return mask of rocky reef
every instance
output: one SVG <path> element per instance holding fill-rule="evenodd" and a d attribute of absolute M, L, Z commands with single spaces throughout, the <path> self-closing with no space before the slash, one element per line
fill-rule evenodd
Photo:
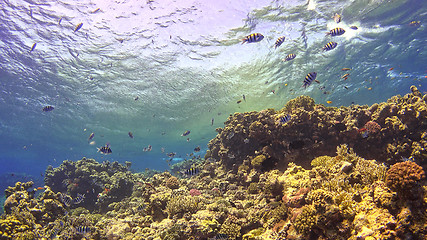
<path fill-rule="evenodd" d="M 50 167 L 46 170 L 45 187 L 33 188 L 33 182 L 19 183 L 6 189 L 6 200 L 0 222 L 0 239 L 144 239 L 148 240 L 227 239 L 261 240 L 272 239 L 427 239 L 427 190 L 424 167 L 426 163 L 426 98 L 412 87 L 412 93 L 403 97 L 397 96 L 384 103 L 367 106 L 356 106 L 335 108 L 318 105 L 309 97 L 299 97 L 288 102 L 284 108 L 278 111 L 271 109 L 259 112 L 237 113 L 229 117 L 224 128 L 218 129 L 218 136 L 211 141 L 205 159 L 194 159 L 171 167 L 174 171 L 159 173 L 149 176 L 129 171 L 130 163 L 105 162 L 101 163 L 86 158 L 76 161 L 65 161 L 57 168 Z M 180 173 L 191 167 L 198 170 L 185 176 Z M 289 122 L 280 119 L 288 114 L 292 117 Z"/>

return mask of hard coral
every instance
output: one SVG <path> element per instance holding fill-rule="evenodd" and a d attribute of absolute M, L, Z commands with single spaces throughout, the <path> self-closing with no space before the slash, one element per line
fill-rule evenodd
<path fill-rule="evenodd" d="M 364 126 L 364 128 L 368 130 L 370 134 L 371 133 L 374 133 L 378 132 L 381 128 L 381 126 L 377 123 L 373 121 L 368 121 Z"/>
<path fill-rule="evenodd" d="M 173 176 L 172 176 L 166 180 L 166 186 L 171 189 L 175 189 L 179 188 L 179 181 L 177 177 Z"/>
<path fill-rule="evenodd" d="M 419 181 L 425 177 L 425 174 L 421 166 L 418 165 L 414 162 L 408 161 L 397 163 L 390 167 L 390 168 L 387 172 L 386 180 L 387 186 L 393 190 L 400 191 L 404 191 L 416 186 L 419 182 Z"/>

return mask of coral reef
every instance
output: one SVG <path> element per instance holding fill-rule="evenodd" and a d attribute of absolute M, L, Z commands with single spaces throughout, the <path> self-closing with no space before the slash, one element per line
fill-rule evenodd
<path fill-rule="evenodd" d="M 427 239 L 427 189 L 424 170 L 427 144 L 426 96 L 412 87 L 413 93 L 392 98 L 387 102 L 370 106 L 330 107 L 315 104 L 314 99 L 304 96 L 289 101 L 282 110 L 269 109 L 258 112 L 237 113 L 229 117 L 224 128 L 217 129 L 218 135 L 211 141 L 204 160 L 195 158 L 171 167 L 171 172 L 157 172 L 133 173 L 128 170 L 130 164 L 108 163 L 84 158 L 75 162 L 66 160 L 57 168 L 50 167 L 46 170 L 45 187 L 32 189 L 33 182 L 19 183 L 6 189 L 5 213 L 0 217 L 0 239 L 145 239 L 149 240 L 226 239 L 262 240 L 267 239 Z M 198 168 L 197 173 L 187 176 L 178 174 L 191 167 Z M 291 122 L 280 122 L 280 116 L 291 115 Z"/>

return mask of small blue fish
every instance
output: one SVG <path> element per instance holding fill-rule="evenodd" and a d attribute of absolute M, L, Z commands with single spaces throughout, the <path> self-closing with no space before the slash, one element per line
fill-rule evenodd
<path fill-rule="evenodd" d="M 74 30 L 74 32 L 77 32 L 80 28 L 81 30 L 81 28 L 83 25 L 83 23 L 79 23 Z"/>
<path fill-rule="evenodd" d="M 285 40 L 285 38 L 286 37 L 283 36 L 279 37 L 276 41 L 274 47 L 275 45 L 275 48 L 279 47 Z"/>
<path fill-rule="evenodd" d="M 282 60 L 284 61 L 288 61 L 293 60 L 296 56 L 296 54 L 290 53 L 292 54 L 288 54 L 285 58 L 285 59 Z"/>
<path fill-rule="evenodd" d="M 49 105 L 44 107 L 43 107 L 42 111 L 47 112 L 54 110 L 54 107 Z"/>
<path fill-rule="evenodd" d="M 257 42 L 261 41 L 264 37 L 262 34 L 258 33 L 254 33 L 252 34 L 251 34 L 247 36 L 243 39 L 242 40 L 242 44 L 246 43 L 250 43 Z"/>
<path fill-rule="evenodd" d="M 305 78 L 304 81 L 303 87 L 305 88 L 309 86 L 310 85 L 312 81 L 316 79 L 317 73 L 315 72 L 310 72 L 312 73 L 308 73 Z"/>
<path fill-rule="evenodd" d="M 335 28 L 326 33 L 326 35 L 335 36 L 339 36 L 345 33 L 345 30 L 342 28 Z"/>
<path fill-rule="evenodd" d="M 91 230 L 91 228 L 87 226 L 80 226 L 76 228 L 76 231 L 80 234 L 85 234 L 90 232 Z"/>
<path fill-rule="evenodd" d="M 187 130 L 180 136 L 186 136 L 190 134 L 190 132 L 191 131 Z"/>
<path fill-rule="evenodd" d="M 77 196 L 73 201 L 74 204 L 78 204 L 82 202 L 83 201 L 85 197 L 84 194 L 79 194 L 78 192 Z"/>
<path fill-rule="evenodd" d="M 34 43 L 31 48 L 30 51 L 31 53 L 36 47 L 37 43 Z"/>
<path fill-rule="evenodd" d="M 350 26 L 350 29 L 354 30 L 358 30 L 358 27 L 356 26 Z"/>
<path fill-rule="evenodd" d="M 291 115 L 288 114 L 279 118 L 281 119 L 279 120 L 281 124 L 282 123 L 283 124 L 289 122 L 291 119 Z"/>
<path fill-rule="evenodd" d="M 325 51 L 325 50 L 328 51 L 334 49 L 337 45 L 337 43 L 335 42 L 331 42 L 327 43 L 322 49 Z"/>

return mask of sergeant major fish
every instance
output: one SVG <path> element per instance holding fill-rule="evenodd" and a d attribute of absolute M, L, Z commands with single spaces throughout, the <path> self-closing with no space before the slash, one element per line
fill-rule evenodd
<path fill-rule="evenodd" d="M 43 107 L 42 111 L 47 112 L 54 110 L 54 107 L 49 105 L 44 107 Z"/>
<path fill-rule="evenodd" d="M 280 46 L 285 40 L 285 38 L 286 37 L 282 36 L 278 38 L 275 43 L 274 47 L 276 48 Z"/>
<path fill-rule="evenodd" d="M 292 54 L 288 54 L 282 61 L 286 61 L 284 62 L 292 60 L 296 57 L 296 54 L 290 53 Z"/>
<path fill-rule="evenodd" d="M 31 48 L 30 51 L 31 53 L 36 47 L 37 43 L 34 43 Z"/>
<path fill-rule="evenodd" d="M 180 136 L 186 136 L 190 134 L 190 132 L 191 131 L 187 130 Z"/>
<path fill-rule="evenodd" d="M 305 88 L 309 86 L 310 85 L 312 81 L 316 79 L 317 73 L 315 72 L 310 72 L 312 73 L 308 73 L 305 78 L 304 81 L 303 87 Z"/>
<path fill-rule="evenodd" d="M 254 33 L 252 34 L 251 34 L 247 36 L 243 39 L 242 40 L 242 44 L 246 43 L 250 43 L 257 42 L 261 41 L 264 37 L 262 34 L 258 33 Z"/>
<path fill-rule="evenodd" d="M 335 28 L 326 33 L 326 35 L 335 36 L 339 36 L 345 33 L 345 30 L 342 28 Z"/>
<path fill-rule="evenodd" d="M 79 23 L 74 30 L 74 32 L 77 32 L 80 28 L 81 30 L 81 28 L 83 25 L 83 23 Z"/>
<path fill-rule="evenodd" d="M 324 51 L 328 51 L 334 49 L 338 44 L 336 42 L 332 42 L 332 41 L 328 43 L 322 48 Z"/>
<path fill-rule="evenodd" d="M 99 150 L 96 152 L 101 152 L 99 153 L 103 154 L 107 155 L 112 153 L 112 151 L 110 147 L 109 148 L 109 144 L 105 144 L 107 145 L 100 147 L 102 148 L 96 148 Z"/>

